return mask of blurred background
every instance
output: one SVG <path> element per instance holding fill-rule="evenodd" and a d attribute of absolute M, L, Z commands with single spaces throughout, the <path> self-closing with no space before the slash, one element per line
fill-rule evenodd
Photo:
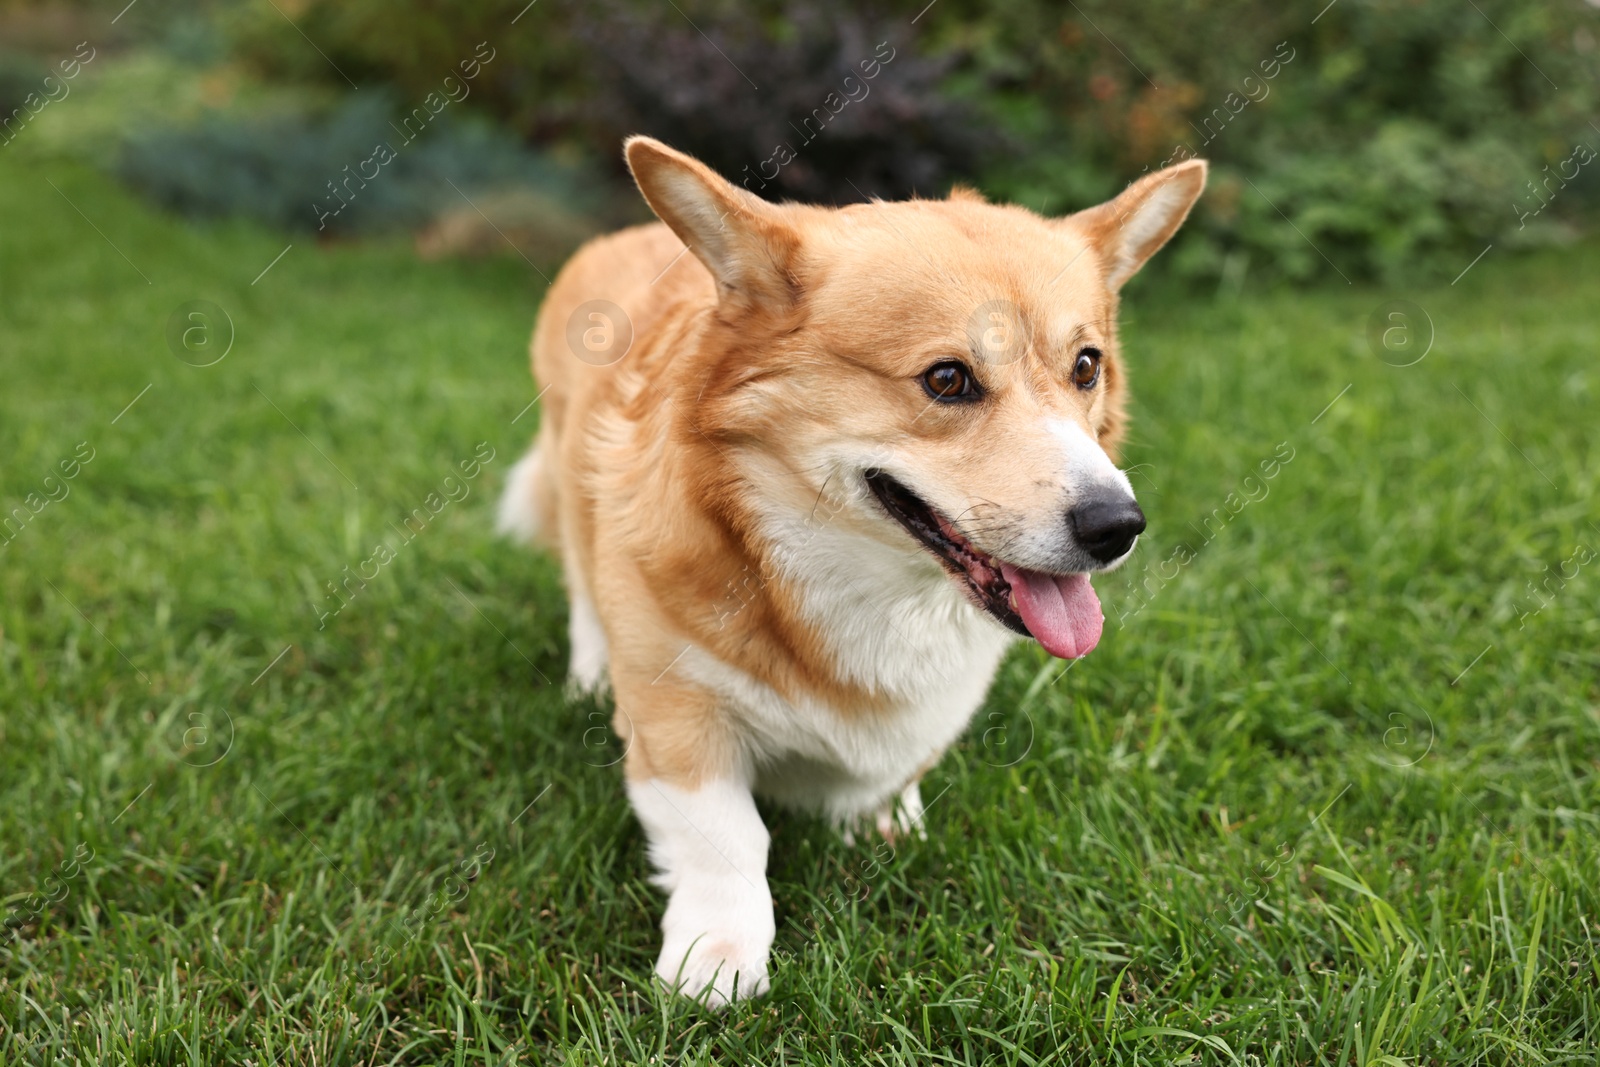
<path fill-rule="evenodd" d="M 1600 578 L 1600 319 L 1593 296 L 1600 271 L 1600 8 L 1586 0 L 1317 0 L 1218 2 L 528 0 L 0 0 L 0 927 L 0 1063 L 447 1063 L 1593 1063 L 1600 1032 Z M 541 417 L 526 346 L 547 280 L 585 236 L 648 217 L 621 164 L 622 136 L 663 137 L 760 195 L 831 203 L 943 193 L 958 182 L 1053 215 L 1099 202 L 1145 171 L 1197 154 L 1215 167 L 1195 216 L 1129 288 L 1122 313 L 1134 419 L 1123 457 L 1151 523 L 1133 562 L 1099 580 L 1108 636 L 1071 674 L 1030 644 L 1008 657 L 977 719 L 925 781 L 931 834 L 885 860 L 802 815 L 769 810 L 779 957 L 772 997 L 717 1023 L 664 999 L 651 979 L 662 906 L 623 790 L 607 701 L 565 701 L 566 607 L 558 564 L 493 534 L 494 499 Z M 454 876 L 494 856 L 463 899 Z"/>
<path fill-rule="evenodd" d="M 1571 160 L 1578 142 L 1600 143 L 1594 124 L 1600 9 L 1584 0 L 1361 0 L 1316 4 L 1007 0 L 999 3 L 687 2 L 512 3 L 464 0 L 395 6 L 378 0 L 196 0 L 179 14 L 157 0 L 135 0 L 108 26 L 106 5 L 0 0 L 0 106 L 8 154 L 79 156 L 157 205 L 193 217 L 241 216 L 334 242 L 405 233 L 423 257 L 521 254 L 542 265 L 555 264 L 588 233 L 643 217 L 617 150 L 626 133 L 647 132 L 701 157 L 763 196 L 832 203 L 942 193 L 958 181 L 1053 214 L 1104 199 L 1142 171 L 1195 154 L 1214 161 L 1214 180 L 1196 218 L 1156 269 L 1204 283 L 1260 278 L 1407 281 L 1451 276 L 1488 241 L 1507 249 L 1571 241 L 1600 200 L 1600 170 Z M 63 89 L 78 100 L 54 115 L 44 79 L 83 42 L 94 56 Z M 393 149 L 393 161 L 372 160 L 378 144 Z"/>

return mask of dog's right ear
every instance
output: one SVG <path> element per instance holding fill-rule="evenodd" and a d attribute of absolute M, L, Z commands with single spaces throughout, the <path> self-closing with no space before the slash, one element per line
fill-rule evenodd
<path fill-rule="evenodd" d="M 658 217 L 667 224 L 714 276 L 722 303 L 752 305 L 770 300 L 787 301 L 793 294 L 787 267 L 797 245 L 796 235 L 781 217 L 781 209 L 726 181 L 703 163 L 652 138 L 635 135 L 625 142 L 625 157 L 642 194 Z"/>
<path fill-rule="evenodd" d="M 1064 221 L 1084 234 L 1101 259 L 1107 288 L 1115 292 L 1174 235 L 1203 191 L 1209 166 L 1203 159 L 1189 159 L 1140 178 L 1112 200 L 1067 217 Z"/>

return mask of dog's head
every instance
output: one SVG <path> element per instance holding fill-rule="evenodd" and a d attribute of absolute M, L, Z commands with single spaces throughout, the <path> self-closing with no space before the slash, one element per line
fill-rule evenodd
<path fill-rule="evenodd" d="M 1057 220 L 958 191 L 947 200 L 860 204 L 840 209 L 769 203 L 723 180 L 703 164 L 645 137 L 628 141 L 627 159 L 648 202 L 712 274 L 719 297 L 682 369 L 696 430 L 741 456 L 746 475 L 775 507 L 845 528 L 938 561 L 971 600 L 1013 630 L 1031 635 L 1055 656 L 1081 657 L 1098 641 L 1103 616 L 1087 575 L 1121 564 L 1146 525 L 1128 479 L 1112 462 L 1123 427 L 1125 383 L 1116 330 L 1118 290 L 1175 232 L 1204 188 L 1206 164 L 1194 159 L 1146 176 L 1106 203 Z"/>

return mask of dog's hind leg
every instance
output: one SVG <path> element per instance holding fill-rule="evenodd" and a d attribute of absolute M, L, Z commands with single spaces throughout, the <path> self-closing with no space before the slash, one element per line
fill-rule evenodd
<path fill-rule="evenodd" d="M 589 596 L 582 576 L 568 567 L 566 582 L 569 593 L 569 633 L 570 655 L 568 682 L 569 690 L 575 693 L 591 693 L 597 691 L 608 682 L 609 646 L 597 612 Z"/>
<path fill-rule="evenodd" d="M 559 519 L 556 473 L 551 467 L 552 461 L 559 461 L 559 440 L 552 419 L 547 417 L 541 424 L 532 447 L 511 469 L 499 503 L 496 524 L 497 531 L 523 543 L 541 545 L 560 554 L 562 546 L 561 525 Z"/>
<path fill-rule="evenodd" d="M 554 547 L 558 533 L 558 524 L 554 522 L 553 491 L 546 470 L 544 440 L 540 439 L 512 468 L 498 506 L 496 524 L 497 532 L 527 544 L 546 543 Z"/>
<path fill-rule="evenodd" d="M 542 425 L 534 446 L 512 468 L 499 503 L 496 527 L 501 533 L 528 544 L 542 544 L 560 554 L 563 541 L 556 489 L 546 457 L 558 455 L 553 431 L 548 422 Z M 606 682 L 609 659 L 608 643 L 596 610 L 588 594 L 586 580 L 568 558 L 564 575 L 569 597 L 569 631 L 570 655 L 568 689 L 572 695 L 595 692 Z"/>

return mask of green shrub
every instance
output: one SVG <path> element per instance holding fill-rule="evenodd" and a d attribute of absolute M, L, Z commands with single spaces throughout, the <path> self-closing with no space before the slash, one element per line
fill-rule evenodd
<path fill-rule="evenodd" d="M 986 153 L 1002 147 L 975 107 L 952 100 L 942 87 L 955 58 L 920 55 L 903 20 L 867 19 L 843 2 L 790 3 L 769 23 L 748 12 L 727 16 L 702 33 L 670 5 L 631 10 L 614 0 L 586 7 L 575 31 L 590 47 L 602 91 L 593 97 L 591 132 L 605 142 L 643 131 L 693 153 L 751 191 L 774 200 L 788 198 L 835 203 L 942 193 L 956 178 L 976 176 Z"/>
<path fill-rule="evenodd" d="M 5 50 L 0 50 L 0 124 L 9 118 L 14 110 L 22 107 L 24 101 L 30 93 L 38 92 L 45 76 L 52 72 L 47 67 L 33 57 Z M 4 140 L 4 134 L 0 134 L 0 140 Z"/>
<path fill-rule="evenodd" d="M 559 167 L 491 124 L 442 113 L 420 131 L 395 124 L 403 114 L 390 96 L 372 92 L 349 96 L 327 114 L 295 113 L 252 117 L 220 112 L 208 114 L 195 124 L 154 129 L 130 135 L 116 166 L 121 179 L 165 207 L 192 216 L 245 216 L 285 229 L 333 234 L 370 233 L 414 228 L 479 189 L 518 184 L 553 192 L 561 202 L 578 211 L 595 199 L 571 168 Z"/>
<path fill-rule="evenodd" d="M 835 202 L 943 191 L 954 177 L 977 175 L 982 155 L 998 146 L 993 130 L 973 109 L 951 100 L 941 86 L 956 58 L 909 47 L 916 33 L 906 16 L 864 15 L 845 0 L 674 6 L 646 0 L 611 0 L 584 5 L 539 5 L 510 26 L 515 6 L 470 0 L 445 11 L 426 9 L 397 20 L 383 0 L 312 1 L 301 25 L 331 52 L 328 64 L 308 52 L 284 22 L 241 11 L 234 24 L 242 53 L 266 72 L 336 81 L 342 77 L 391 79 L 408 92 L 421 92 L 482 41 L 508 57 L 487 70 L 479 102 L 529 139 L 570 143 L 588 157 L 606 161 L 618 182 L 625 180 L 619 144 L 628 133 L 646 132 L 695 153 L 763 195 Z"/>
<path fill-rule="evenodd" d="M 1064 10 L 1042 0 L 1014 0 L 998 10 L 947 0 L 939 5 L 941 39 L 972 57 L 962 74 L 966 94 L 981 101 L 1032 150 L 1000 161 L 985 174 L 988 187 L 1022 202 L 1062 209 L 1107 195 L 1143 169 L 1193 153 L 1216 164 L 1216 182 L 1170 260 L 1171 268 L 1213 277 L 1229 259 L 1288 278 L 1451 276 L 1490 241 L 1515 244 L 1555 239 L 1598 198 L 1594 166 L 1560 196 L 1538 226 L 1522 227 L 1514 206 L 1544 166 L 1567 157 L 1579 141 L 1600 149 L 1600 133 L 1585 122 L 1597 103 L 1593 77 L 1600 12 L 1578 2 L 1536 6 L 1480 0 L 1476 8 L 1443 0 L 1343 0 L 1317 13 L 1253 0 L 1222 5 L 1175 2 L 1158 9 L 1085 2 Z M 1279 58 L 1271 79 L 1262 68 Z"/>
<path fill-rule="evenodd" d="M 767 194 L 854 200 L 865 176 L 885 196 L 935 186 L 971 172 L 988 192 L 1054 213 L 1110 196 L 1137 174 L 1188 152 L 1215 163 L 1217 184 L 1164 268 L 1206 278 L 1248 263 L 1250 272 L 1300 280 L 1452 274 L 1490 241 L 1512 245 L 1560 239 L 1600 201 L 1595 164 L 1566 183 L 1531 225 L 1520 217 L 1536 184 L 1580 142 L 1600 149 L 1595 78 L 1600 10 L 1580 0 L 1533 5 L 1507 0 L 1341 0 L 1326 7 L 1243 0 L 1128 5 L 1096 0 L 1060 5 L 1053 0 L 898 0 L 864 10 L 843 0 L 680 0 L 676 7 L 638 0 L 592 5 L 539 4 L 518 13 L 498 0 L 429 5 L 397 19 L 383 0 L 306 0 L 295 18 L 329 55 L 320 58 L 281 16 L 256 4 L 231 9 L 229 31 L 240 54 L 269 73 L 335 84 L 381 80 L 421 92 L 482 40 L 513 58 L 488 72 L 478 103 L 526 139 L 600 159 L 620 183 L 617 137 L 636 128 L 664 135 L 739 175 L 775 135 L 808 112 L 855 58 L 849 45 L 891 36 L 898 54 L 863 107 L 820 138 Z"/>

